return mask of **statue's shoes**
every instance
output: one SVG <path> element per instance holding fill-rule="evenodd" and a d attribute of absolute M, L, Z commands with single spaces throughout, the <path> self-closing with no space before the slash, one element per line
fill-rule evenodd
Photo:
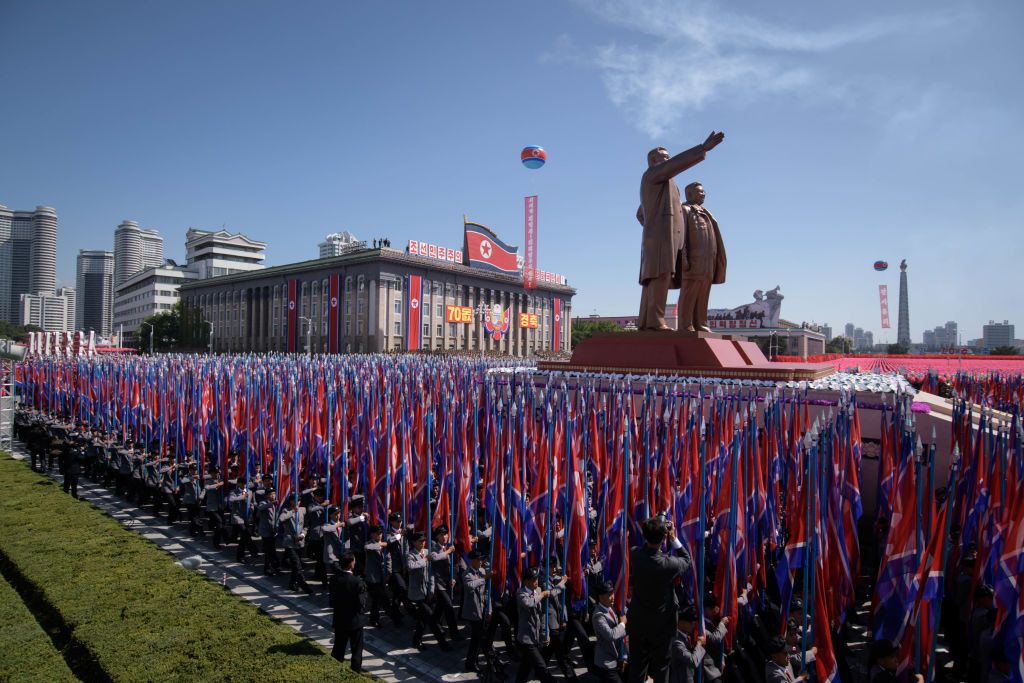
<path fill-rule="evenodd" d="M 698 331 L 711 332 L 711 330 L 708 326 L 704 325 L 701 325 L 696 328 Z"/>
<path fill-rule="evenodd" d="M 675 332 L 675 330 L 669 326 L 665 325 L 654 328 L 653 327 L 653 331 L 666 332 Z"/>

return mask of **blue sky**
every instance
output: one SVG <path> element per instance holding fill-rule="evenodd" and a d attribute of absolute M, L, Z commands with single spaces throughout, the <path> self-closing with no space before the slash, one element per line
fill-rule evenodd
<path fill-rule="evenodd" d="M 183 258 L 183 233 L 189 226 L 238 230 L 268 242 L 268 264 L 312 258 L 325 233 L 347 229 L 366 239 L 387 235 L 396 246 L 411 238 L 459 247 L 463 214 L 492 227 L 510 244 L 522 243 L 524 194 L 539 194 L 540 265 L 566 275 L 577 290 L 574 313 L 624 314 L 637 310 L 640 229 L 634 218 L 646 150 L 659 143 L 679 152 L 721 128 L 727 140 L 679 181 L 703 180 L 729 254 L 729 281 L 711 292 L 714 308 L 745 304 L 754 290 L 782 286 L 784 318 L 842 324 L 850 320 L 894 342 L 899 260 L 909 260 L 912 336 L 952 318 L 968 340 L 990 319 L 1011 319 L 1024 337 L 1020 302 L 1024 158 L 1023 4 L 1012 0 L 982 2 L 730 3 L 667 0 L 472 2 L 13 2 L 0 2 L 0 85 L 0 203 L 18 209 L 51 204 L 59 213 L 58 278 L 71 284 L 78 248 L 111 248 L 115 226 L 126 217 L 165 234 L 167 257 Z M 517 153 L 527 143 L 545 146 L 550 160 L 540 172 L 523 169 Z M 893 330 L 880 331 L 877 287 L 889 284 Z M 875 259 L 889 260 L 888 273 L 873 272 Z"/>

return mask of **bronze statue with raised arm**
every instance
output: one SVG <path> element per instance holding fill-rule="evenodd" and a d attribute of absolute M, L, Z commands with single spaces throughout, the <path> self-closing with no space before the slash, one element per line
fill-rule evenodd
<path fill-rule="evenodd" d="M 709 296 L 711 285 L 724 283 L 726 274 L 726 253 L 717 222 L 709 211 L 704 207 L 705 191 L 701 182 L 692 182 L 684 190 L 687 203 L 682 206 L 685 227 L 681 250 L 682 284 L 677 308 L 678 332 L 710 331 L 707 320 Z"/>
<path fill-rule="evenodd" d="M 639 330 L 672 331 L 664 319 L 668 288 L 678 289 L 682 286 L 684 277 L 684 251 L 686 221 L 678 187 L 674 180 L 675 176 L 702 161 L 707 153 L 724 140 L 724 133 L 713 131 L 703 143 L 671 157 L 663 146 L 653 149 L 647 154 L 649 167 L 642 176 L 640 192 L 641 203 L 636 217 L 643 226 L 643 232 L 639 281 L 643 288 L 638 323 Z M 685 331 L 681 311 L 679 306 L 679 330 Z"/>

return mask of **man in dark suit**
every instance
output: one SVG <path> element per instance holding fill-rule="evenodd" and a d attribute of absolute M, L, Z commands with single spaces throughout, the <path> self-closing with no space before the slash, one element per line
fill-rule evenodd
<path fill-rule="evenodd" d="M 643 227 L 643 232 L 639 281 L 643 288 L 637 325 L 640 330 L 654 330 L 671 331 L 664 318 L 668 288 L 680 288 L 685 267 L 682 262 L 685 224 L 679 190 L 673 177 L 704 160 L 706 154 L 724 139 L 724 133 L 712 132 L 703 143 L 671 157 L 663 146 L 653 149 L 648 153 L 649 167 L 642 176 L 640 192 L 641 203 L 636 216 Z"/>
<path fill-rule="evenodd" d="M 630 578 L 632 586 L 632 596 L 629 606 L 627 629 L 631 659 L 627 677 L 630 683 L 643 683 L 649 674 L 655 683 L 666 683 L 671 642 L 675 634 L 678 604 L 674 588 L 676 582 L 691 566 L 690 556 L 675 536 L 672 524 L 660 515 L 644 521 L 642 527 L 645 545 L 631 549 L 630 562 Z M 661 547 L 667 540 L 675 556 L 661 552 Z"/>
<path fill-rule="evenodd" d="M 350 666 L 353 671 L 358 672 L 362 670 L 363 629 L 366 624 L 365 612 L 369 602 L 367 589 L 363 579 L 354 574 L 355 558 L 351 552 L 344 552 L 339 559 L 340 571 L 332 576 L 330 586 L 330 597 L 334 615 L 335 640 L 331 655 L 339 661 L 344 661 L 345 648 L 351 644 L 351 655 Z"/>
<path fill-rule="evenodd" d="M 78 499 L 78 484 L 82 466 L 82 461 L 84 457 L 84 446 L 72 443 L 62 456 L 62 464 L 64 475 L 63 489 L 65 493 L 70 493 L 74 498 Z"/>

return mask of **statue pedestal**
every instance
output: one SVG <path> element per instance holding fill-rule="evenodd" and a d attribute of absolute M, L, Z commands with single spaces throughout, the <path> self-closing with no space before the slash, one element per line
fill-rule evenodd
<path fill-rule="evenodd" d="M 757 345 L 743 337 L 704 332 L 688 333 L 664 332 L 621 332 L 595 335 L 583 341 L 574 351 L 569 362 L 540 362 L 537 367 L 542 370 L 698 377 L 706 377 L 784 381 L 812 380 L 834 374 L 835 367 L 828 363 L 786 363 L 770 362 Z"/>

